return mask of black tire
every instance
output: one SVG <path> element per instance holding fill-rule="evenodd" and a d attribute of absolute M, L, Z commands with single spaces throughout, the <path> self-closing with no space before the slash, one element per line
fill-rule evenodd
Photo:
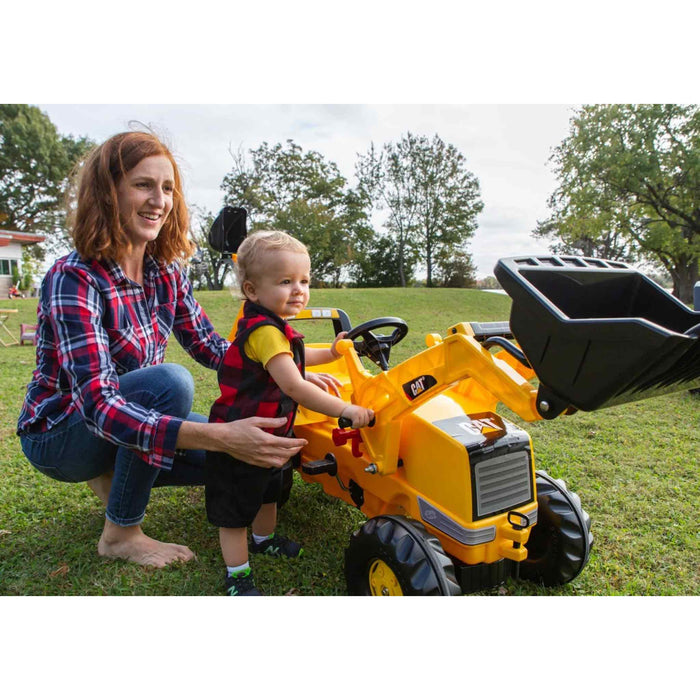
<path fill-rule="evenodd" d="M 424 596 L 433 595 L 452 596 L 461 595 L 462 591 L 455 577 L 453 563 L 444 552 L 437 538 L 429 534 L 421 523 L 402 516 L 385 515 L 370 519 L 352 535 L 345 553 L 345 574 L 349 595 L 401 595 Z M 389 578 L 385 586 L 382 582 L 385 574 Z"/>
<path fill-rule="evenodd" d="M 520 564 L 520 577 L 550 586 L 556 586 L 566 584 L 578 576 L 587 564 L 593 542 L 590 516 L 582 509 L 579 497 L 574 493 L 569 491 L 563 481 L 554 479 L 543 471 L 536 471 L 536 481 L 538 500 L 538 519 L 526 544 L 529 556 Z"/>

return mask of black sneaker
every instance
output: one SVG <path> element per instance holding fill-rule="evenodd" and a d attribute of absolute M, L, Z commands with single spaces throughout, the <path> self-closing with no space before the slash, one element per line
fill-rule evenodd
<path fill-rule="evenodd" d="M 298 543 L 294 542 L 283 536 L 276 534 L 257 545 L 254 540 L 251 541 L 250 552 L 257 554 L 266 554 L 270 556 L 294 558 L 298 557 L 302 554 L 304 550 Z"/>
<path fill-rule="evenodd" d="M 247 569 L 246 571 L 233 575 L 227 575 L 225 579 L 225 585 L 226 595 L 231 596 L 260 596 L 263 594 L 256 588 L 251 570 Z"/>

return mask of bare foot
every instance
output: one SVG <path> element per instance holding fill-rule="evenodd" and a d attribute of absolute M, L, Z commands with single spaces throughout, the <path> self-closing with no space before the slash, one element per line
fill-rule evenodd
<path fill-rule="evenodd" d="M 114 472 L 111 470 L 95 478 L 88 480 L 87 484 L 90 488 L 100 500 L 105 507 L 107 507 L 112 480 Z"/>
<path fill-rule="evenodd" d="M 164 543 L 153 539 L 144 534 L 139 525 L 124 527 L 116 525 L 110 521 L 106 520 L 104 529 L 98 545 L 98 552 L 101 556 L 127 560 L 146 566 L 152 566 L 162 568 L 176 561 L 189 561 L 195 557 L 194 553 L 186 546 L 169 543 Z"/>

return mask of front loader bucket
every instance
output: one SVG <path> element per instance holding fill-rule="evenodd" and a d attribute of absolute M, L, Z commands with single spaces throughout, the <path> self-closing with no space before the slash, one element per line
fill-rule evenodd
<path fill-rule="evenodd" d="M 510 320 L 511 330 L 539 379 L 538 410 L 543 418 L 554 418 L 569 407 L 587 411 L 700 386 L 700 312 L 694 312 L 645 276 L 624 263 L 568 256 L 516 257 L 500 259 L 493 273 L 513 301 Z"/>

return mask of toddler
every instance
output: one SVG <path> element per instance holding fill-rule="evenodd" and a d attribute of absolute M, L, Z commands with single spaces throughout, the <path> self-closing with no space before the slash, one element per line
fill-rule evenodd
<path fill-rule="evenodd" d="M 335 346 L 345 333 L 338 334 L 330 348 L 305 348 L 300 334 L 285 321 L 305 308 L 309 299 L 310 259 L 305 245 L 284 232 L 262 231 L 249 235 L 240 246 L 237 255 L 238 275 L 241 289 L 246 299 L 235 337 L 218 372 L 221 395 L 211 407 L 209 422 L 226 422 L 252 416 L 287 417 L 287 424 L 275 433 L 286 436 L 291 434 L 297 404 L 327 415 L 351 419 L 354 428 L 364 427 L 373 419 L 373 411 L 344 401 L 304 378 L 305 367 L 327 363 L 340 356 Z M 225 453 L 208 452 L 206 473 L 206 507 L 209 521 L 218 527 L 221 547 L 226 569 L 225 588 L 228 595 L 261 595 L 254 582 L 249 563 L 247 528 L 252 528 L 250 551 L 275 556 L 298 557 L 303 551 L 299 544 L 275 533 L 278 500 L 282 485 L 282 469 L 257 467 L 240 461 Z M 317 375 L 326 388 L 336 392 L 335 380 L 328 375 Z"/>

